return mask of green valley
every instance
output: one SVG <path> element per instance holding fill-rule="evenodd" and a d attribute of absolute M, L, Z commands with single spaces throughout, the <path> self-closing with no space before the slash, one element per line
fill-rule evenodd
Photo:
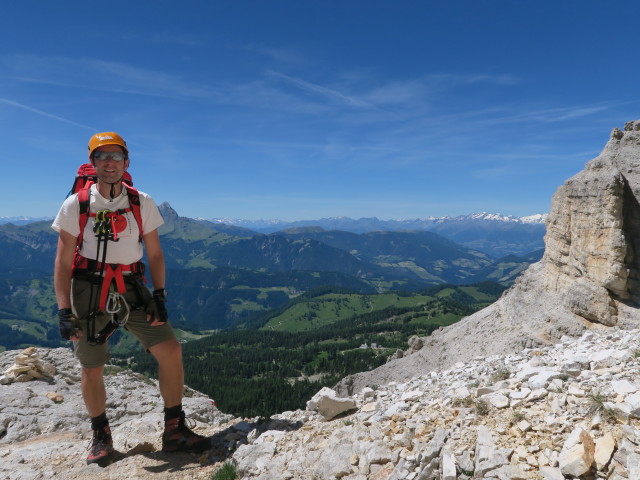
<path fill-rule="evenodd" d="M 206 337 L 186 343 L 183 347 L 186 381 L 189 386 L 207 394 L 217 402 L 221 410 L 239 416 L 268 416 L 281 411 L 304 408 L 306 401 L 323 386 L 331 386 L 346 375 L 374 368 L 382 364 L 399 349 L 405 349 L 410 336 L 426 336 L 441 326 L 449 325 L 495 301 L 505 288 L 495 284 L 484 283 L 465 287 L 446 285 L 434 287 L 417 293 L 404 293 L 364 295 L 324 289 L 302 295 L 276 311 L 253 319 L 251 328 L 240 328 L 218 332 Z M 148 354 L 138 351 L 130 362 L 127 355 L 118 355 L 120 364 L 151 376 L 156 375 L 155 362 Z"/>

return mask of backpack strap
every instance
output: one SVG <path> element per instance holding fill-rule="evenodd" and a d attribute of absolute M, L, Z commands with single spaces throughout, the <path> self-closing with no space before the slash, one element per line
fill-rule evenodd
<path fill-rule="evenodd" d="M 122 184 L 125 189 L 127 190 L 127 194 L 129 201 L 130 208 L 138 225 L 139 231 L 139 242 L 142 242 L 144 233 L 143 230 L 142 225 L 141 206 L 139 193 L 137 189 L 130 185 L 125 180 Z"/>
<path fill-rule="evenodd" d="M 83 240 L 84 230 L 90 216 L 90 194 L 89 190 L 93 182 L 89 182 L 77 193 L 79 204 L 79 222 L 80 232 L 77 238 L 77 242 L 76 253 L 80 250 Z"/>

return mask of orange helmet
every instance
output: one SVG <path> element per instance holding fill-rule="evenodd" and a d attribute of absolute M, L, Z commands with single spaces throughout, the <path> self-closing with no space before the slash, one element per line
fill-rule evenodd
<path fill-rule="evenodd" d="M 88 145 L 89 155 L 90 160 L 93 152 L 93 151 L 99 147 L 106 145 L 117 145 L 123 148 L 124 152 L 128 157 L 128 151 L 125 140 L 121 136 L 114 132 L 104 132 L 102 133 L 98 133 L 92 136 L 89 141 Z"/>

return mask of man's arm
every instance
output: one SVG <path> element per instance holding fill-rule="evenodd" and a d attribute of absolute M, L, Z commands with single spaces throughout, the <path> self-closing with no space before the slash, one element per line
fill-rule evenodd
<path fill-rule="evenodd" d="M 153 326 L 164 324 L 168 319 L 168 315 L 164 304 L 165 298 L 164 292 L 165 284 L 165 264 L 163 255 L 157 230 L 153 231 L 143 236 L 145 246 L 149 265 L 151 278 L 154 290 L 153 308 L 147 310 L 147 320 Z M 161 291 L 159 295 L 155 295 L 157 291 Z"/>
<path fill-rule="evenodd" d="M 59 310 L 58 314 L 60 325 L 60 333 L 62 338 L 68 340 L 79 340 L 82 333 L 75 322 L 71 309 L 71 275 L 77 238 L 65 231 L 61 229 L 58 241 L 57 252 L 54 267 L 54 286 Z"/>
<path fill-rule="evenodd" d="M 56 257 L 54 267 L 54 286 L 59 309 L 67 308 L 71 308 L 71 275 L 77 238 L 67 232 L 61 229 L 58 241 Z"/>
<path fill-rule="evenodd" d="M 153 231 L 143 236 L 145 246 L 148 260 L 153 288 L 156 290 L 165 288 L 165 265 L 164 258 L 160 243 L 159 236 L 157 230 L 153 230 Z"/>

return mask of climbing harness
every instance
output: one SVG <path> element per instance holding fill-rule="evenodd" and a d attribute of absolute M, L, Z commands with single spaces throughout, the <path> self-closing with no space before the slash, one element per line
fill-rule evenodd
<path fill-rule="evenodd" d="M 131 308 L 125 298 L 127 290 L 124 273 L 133 274 L 141 274 L 145 271 L 142 262 L 137 262 L 131 265 L 111 264 L 106 262 L 108 245 L 110 241 L 119 241 L 116 226 L 120 213 L 107 210 L 102 210 L 95 213 L 95 220 L 93 231 L 97 239 L 96 259 L 92 261 L 77 254 L 74 269 L 81 269 L 93 276 L 99 278 L 98 282 L 92 281 L 89 302 L 90 309 L 88 317 L 87 334 L 89 345 L 101 345 L 121 326 L 125 325 L 128 320 Z M 96 317 L 101 312 L 111 316 L 109 323 L 100 332 L 96 332 Z"/>

